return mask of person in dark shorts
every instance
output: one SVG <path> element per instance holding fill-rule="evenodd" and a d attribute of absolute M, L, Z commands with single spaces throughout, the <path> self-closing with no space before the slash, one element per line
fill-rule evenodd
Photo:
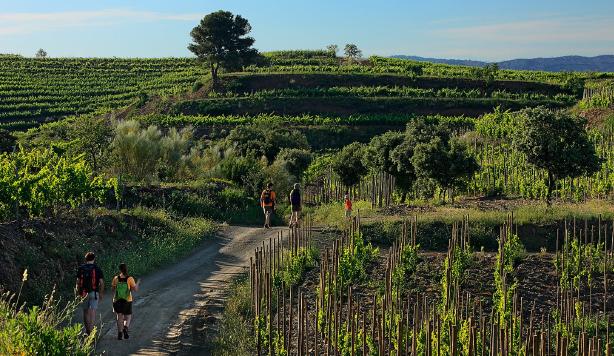
<path fill-rule="evenodd" d="M 103 299 L 104 285 L 104 278 L 102 270 L 95 264 L 95 255 L 92 251 L 85 254 L 85 263 L 78 268 L 77 273 L 77 277 L 75 290 L 77 295 L 83 299 L 82 306 L 83 306 L 84 322 L 85 331 L 89 335 L 93 330 L 95 323 L 96 312 L 99 302 Z"/>
<path fill-rule="evenodd" d="M 113 278 L 112 283 L 112 287 L 114 295 L 113 302 L 113 308 L 117 316 L 118 340 L 126 339 L 130 338 L 128 332 L 132 316 L 132 302 L 133 300 L 132 291 L 138 291 L 139 287 L 140 281 L 136 282 L 134 278 L 128 274 L 126 263 L 121 263 L 119 266 L 120 273 Z"/>
<path fill-rule="evenodd" d="M 265 215 L 265 221 L 264 228 L 271 228 L 271 217 L 274 213 L 276 201 L 276 193 L 272 190 L 273 184 L 268 182 L 266 189 L 262 192 L 260 200 L 264 215 Z"/>
<path fill-rule="evenodd" d="M 290 218 L 289 228 L 300 226 L 299 225 L 299 216 L 302 209 L 302 205 L 300 189 L 300 185 L 297 183 L 295 183 L 293 189 L 290 194 L 289 197 L 291 208 L 292 214 Z"/>

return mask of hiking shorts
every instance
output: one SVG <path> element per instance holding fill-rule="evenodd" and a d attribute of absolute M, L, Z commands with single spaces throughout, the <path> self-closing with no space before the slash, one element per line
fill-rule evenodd
<path fill-rule="evenodd" d="M 267 213 L 272 215 L 274 212 L 273 206 L 264 206 L 263 209 L 265 216 Z"/>
<path fill-rule="evenodd" d="M 301 206 L 299 205 L 292 205 L 291 210 L 293 212 L 300 212 L 301 210 Z"/>
<path fill-rule="evenodd" d="M 129 301 L 122 299 L 120 299 L 113 302 L 113 308 L 116 314 L 131 315 L 132 313 L 132 302 L 127 302 Z"/>
<path fill-rule="evenodd" d="M 98 305 L 98 294 L 99 293 L 91 291 L 93 292 L 90 292 L 86 295 L 82 304 L 82 306 L 84 310 L 93 309 L 97 309 Z"/>
<path fill-rule="evenodd" d="M 352 210 L 345 210 L 345 217 L 348 218 L 352 216 Z"/>

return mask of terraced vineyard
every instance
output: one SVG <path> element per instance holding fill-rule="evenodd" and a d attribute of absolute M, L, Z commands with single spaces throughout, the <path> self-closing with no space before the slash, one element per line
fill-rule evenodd
<path fill-rule="evenodd" d="M 546 105 L 552 107 L 565 107 L 576 103 L 582 91 L 577 81 L 585 77 L 608 77 L 607 73 L 574 75 L 542 72 L 500 71 L 490 74 L 470 67 L 450 66 L 376 57 L 350 64 L 326 51 L 280 51 L 265 53 L 261 65 L 244 67 L 244 73 L 224 74 L 225 90 L 220 94 L 211 94 L 205 90 L 205 95 L 174 103 L 170 114 L 242 114 L 275 113 L 289 115 L 298 115 L 305 113 L 334 116 L 364 113 L 463 114 L 476 116 L 489 111 L 498 106 L 508 109 L 519 109 L 527 106 Z M 168 58 L 164 59 L 72 58 L 34 59 L 11 56 L 0 56 L 0 127 L 12 130 L 23 129 L 66 116 L 108 110 L 143 101 L 153 94 L 169 95 L 182 93 L 201 87 L 206 80 L 207 70 L 191 58 Z"/>
<path fill-rule="evenodd" d="M 68 115 L 82 114 L 124 106 L 133 102 L 143 93 L 173 94 L 185 91 L 206 73 L 193 59 L 181 58 L 156 59 L 82 58 L 32 59 L 28 58 L 0 56 L 0 128 L 15 129 L 22 129 L 34 126 L 39 122 L 54 119 Z"/>

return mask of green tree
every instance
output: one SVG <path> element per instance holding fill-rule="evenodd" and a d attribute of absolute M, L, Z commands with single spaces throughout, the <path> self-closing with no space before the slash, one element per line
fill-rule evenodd
<path fill-rule="evenodd" d="M 356 142 L 346 146 L 333 157 L 331 164 L 332 171 L 337 175 L 343 184 L 347 187 L 352 186 L 360 182 L 361 177 L 365 175 L 368 171 L 363 163 L 364 149 L 364 145 Z"/>
<path fill-rule="evenodd" d="M 523 110 L 520 114 L 521 120 L 514 136 L 514 146 L 526 155 L 528 162 L 539 168 L 546 170 L 548 177 L 547 202 L 550 203 L 556 180 L 567 177 L 577 177 L 583 174 L 590 174 L 596 172 L 600 166 L 600 160 L 596 155 L 594 147 L 589 140 L 585 128 L 586 120 L 561 111 L 555 111 L 542 107 Z"/>
<path fill-rule="evenodd" d="M 35 54 L 35 57 L 39 59 L 43 59 L 46 58 L 48 54 L 47 53 L 44 49 L 40 48 Z"/>
<path fill-rule="evenodd" d="M 361 58 L 362 56 L 362 51 L 354 44 L 346 44 L 344 48 L 344 53 L 348 61 L 352 62 L 357 60 Z"/>
<path fill-rule="evenodd" d="M 400 176 L 404 177 L 405 182 L 408 191 L 413 183 L 414 187 L 419 183 L 423 191 L 432 191 L 431 186 L 435 183 L 445 189 L 461 187 L 467 178 L 471 176 L 478 168 L 477 163 L 467 152 L 464 146 L 452 139 L 452 133 L 446 125 L 433 118 L 420 118 L 410 122 L 403 136 L 403 140 L 390 153 L 391 160 Z"/>
<path fill-rule="evenodd" d="M 298 180 L 300 180 L 304 171 L 308 168 L 313 158 L 313 157 L 310 151 L 303 149 L 295 149 L 283 148 L 279 153 L 276 159 L 276 163 L 280 164 L 291 174 Z"/>
<path fill-rule="evenodd" d="M 434 136 L 431 141 L 416 145 L 411 160 L 417 176 L 423 179 L 431 179 L 447 191 L 451 189 L 463 187 L 467 181 L 479 168 L 475 158 L 468 153 L 464 145 L 448 137 L 445 140 L 438 136 Z M 454 193 L 449 194 L 453 201 Z"/>
<path fill-rule="evenodd" d="M 411 190 L 414 178 L 413 172 L 413 168 L 409 170 L 403 169 L 393 157 L 393 152 L 397 150 L 398 157 L 403 157 L 402 153 L 405 148 L 399 148 L 405 140 L 405 135 L 401 132 L 390 131 L 381 135 L 374 137 L 364 151 L 364 165 L 373 172 L 385 172 L 395 177 L 396 186 L 402 193 L 402 201 L 406 200 L 407 193 Z"/>
<path fill-rule="evenodd" d="M 269 162 L 273 162 L 281 150 L 285 148 L 309 149 L 309 145 L 304 134 L 296 130 L 285 129 L 275 125 L 268 126 L 256 125 L 247 125 L 245 126 L 238 126 L 232 130 L 226 140 L 234 149 L 240 155 L 252 155 L 258 157 L 265 156 Z"/>
<path fill-rule="evenodd" d="M 85 153 L 86 160 L 91 164 L 94 171 L 97 172 L 103 163 L 103 160 L 107 153 L 108 148 L 113 138 L 113 129 L 109 122 L 104 117 L 84 116 L 76 119 L 71 127 L 69 135 L 73 142 L 72 150 L 74 154 Z"/>
<path fill-rule="evenodd" d="M 406 130 L 403 134 L 403 140 L 394 148 L 390 152 L 390 158 L 392 163 L 396 166 L 394 169 L 398 174 L 398 178 L 405 188 L 409 191 L 417 178 L 412 159 L 416 145 L 429 142 L 436 136 L 447 137 L 448 134 L 444 127 L 435 120 L 423 118 L 418 118 L 408 123 Z"/>
<path fill-rule="evenodd" d="M 239 15 L 234 15 L 230 12 L 221 10 L 207 15 L 201 20 L 199 25 L 194 28 L 191 32 L 193 43 L 189 44 L 188 49 L 194 53 L 199 59 L 209 66 L 214 86 L 218 85 L 218 72 L 219 68 L 230 70 L 240 69 L 243 65 L 247 65 L 255 62 L 258 57 L 258 51 L 252 47 L 255 41 L 252 37 L 246 36 L 252 30 L 248 20 Z"/>

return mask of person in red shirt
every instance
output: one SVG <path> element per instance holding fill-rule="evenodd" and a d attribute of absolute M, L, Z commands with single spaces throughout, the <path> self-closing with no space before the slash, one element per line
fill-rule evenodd
<path fill-rule="evenodd" d="M 349 197 L 349 194 L 346 193 L 344 197 L 344 203 L 345 217 L 349 219 L 352 215 L 352 203 Z"/>

